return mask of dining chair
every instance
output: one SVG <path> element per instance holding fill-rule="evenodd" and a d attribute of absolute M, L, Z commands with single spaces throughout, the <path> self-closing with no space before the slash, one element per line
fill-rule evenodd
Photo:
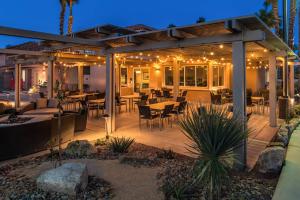
<path fill-rule="evenodd" d="M 184 90 L 182 93 L 182 97 L 186 97 L 187 95 L 187 90 Z"/>
<path fill-rule="evenodd" d="M 168 120 L 168 124 L 170 123 L 170 119 L 172 116 L 172 111 L 174 107 L 174 104 L 169 104 L 171 105 L 165 105 L 165 107 L 163 111 L 160 116 L 161 123 L 161 127 L 163 127 L 165 119 L 166 120 Z M 171 128 L 172 126 L 172 119 L 171 121 Z"/>
<path fill-rule="evenodd" d="M 122 100 L 120 96 L 121 95 L 116 95 L 115 99 L 116 97 L 116 107 L 120 108 L 119 109 L 119 113 L 121 113 L 121 107 L 124 106 L 126 107 L 126 113 L 128 111 L 128 107 L 127 102 L 126 100 Z"/>
<path fill-rule="evenodd" d="M 139 113 L 139 125 L 141 129 L 141 122 L 142 120 L 146 120 L 147 122 L 147 126 L 149 125 L 150 127 L 150 129 L 151 131 L 154 124 L 154 119 L 158 118 L 159 116 L 159 115 L 153 112 L 151 112 L 151 110 L 149 106 L 145 105 L 138 105 Z"/>
<path fill-rule="evenodd" d="M 137 105 L 141 103 L 142 102 L 147 102 L 148 98 L 148 95 L 142 95 L 140 99 L 140 100 L 134 102 L 134 107 L 133 108 L 135 112 L 135 105 Z"/>
<path fill-rule="evenodd" d="M 179 115 L 182 115 L 180 114 L 184 115 L 185 113 L 186 108 L 187 104 L 187 101 L 183 101 L 181 102 L 180 102 L 179 106 L 175 107 L 172 111 L 171 113 L 175 115 L 176 115 L 178 121 L 179 118 Z"/>
<path fill-rule="evenodd" d="M 185 101 L 185 97 L 177 97 L 176 100 L 176 102 L 181 102 Z"/>
<path fill-rule="evenodd" d="M 169 98 L 173 98 L 173 95 L 172 97 L 169 90 L 164 90 L 163 93 L 163 97 L 168 99 Z"/>
<path fill-rule="evenodd" d="M 149 104 L 153 104 L 158 103 L 158 102 L 157 98 L 151 98 L 153 99 L 149 99 Z"/>

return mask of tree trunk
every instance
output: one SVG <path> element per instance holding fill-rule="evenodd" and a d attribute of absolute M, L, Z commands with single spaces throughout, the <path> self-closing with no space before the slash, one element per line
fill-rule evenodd
<path fill-rule="evenodd" d="M 63 3 L 61 5 L 60 20 L 60 35 L 63 35 L 64 33 L 64 21 L 65 17 L 66 5 L 67 4 Z"/>
<path fill-rule="evenodd" d="M 296 0 L 291 0 L 290 5 L 290 18 L 289 23 L 288 40 L 288 44 L 291 49 L 293 49 L 294 45 L 294 30 L 295 26 L 296 10 Z"/>
<path fill-rule="evenodd" d="M 272 0 L 272 8 L 275 20 L 275 26 L 274 24 L 276 34 L 279 36 L 280 34 L 280 20 L 278 10 L 278 0 Z"/>
<path fill-rule="evenodd" d="M 70 5 L 69 6 L 70 10 L 69 14 L 68 29 L 68 34 L 71 34 L 72 32 L 73 21 L 72 8 L 72 4 L 73 4 L 72 0 L 70 0 Z"/>

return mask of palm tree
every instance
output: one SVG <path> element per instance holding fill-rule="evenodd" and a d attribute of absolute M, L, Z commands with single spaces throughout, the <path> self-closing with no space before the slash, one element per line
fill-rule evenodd
<path fill-rule="evenodd" d="M 271 5 L 269 1 L 265 1 L 263 5 L 263 8 L 259 10 L 259 12 L 257 14 L 264 23 L 268 26 L 272 28 L 276 26 L 276 23 L 274 15 L 273 10 L 271 10 L 269 9 L 270 5 Z"/>
<path fill-rule="evenodd" d="M 64 25 L 65 15 L 67 0 L 59 0 L 60 2 L 61 9 L 60 14 L 60 35 L 63 35 L 64 33 Z"/>
<path fill-rule="evenodd" d="M 278 9 L 278 0 L 267 0 L 265 1 L 272 5 L 272 10 L 274 18 L 274 25 L 275 31 L 277 35 L 280 35 L 280 19 Z"/>
<path fill-rule="evenodd" d="M 294 45 L 294 33 L 295 25 L 296 13 L 296 9 L 297 5 L 296 4 L 296 0 L 291 0 L 290 3 L 290 17 L 289 22 L 288 39 L 288 44 L 291 49 L 293 49 Z"/>
<path fill-rule="evenodd" d="M 197 23 L 202 23 L 206 21 L 206 18 L 201 16 L 201 17 L 198 18 L 196 22 Z"/>
<path fill-rule="evenodd" d="M 68 34 L 72 33 L 73 21 L 73 4 L 75 4 L 79 3 L 79 0 L 67 0 L 67 2 L 69 6 L 69 12 L 68 27 Z"/>

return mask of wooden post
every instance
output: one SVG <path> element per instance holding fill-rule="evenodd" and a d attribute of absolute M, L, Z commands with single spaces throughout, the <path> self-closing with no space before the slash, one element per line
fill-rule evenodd
<path fill-rule="evenodd" d="M 106 95 L 105 99 L 106 107 L 106 114 L 110 115 L 107 121 L 107 132 L 110 133 L 114 132 L 115 130 L 115 78 L 114 59 L 114 54 L 107 54 L 106 57 Z"/>
<path fill-rule="evenodd" d="M 77 72 L 78 78 L 78 89 L 80 92 L 81 95 L 83 92 L 83 82 L 84 76 L 83 71 L 83 67 L 84 66 L 80 65 L 78 67 L 78 74 Z"/>
<path fill-rule="evenodd" d="M 284 97 L 288 97 L 289 95 L 289 91 L 288 87 L 289 88 L 288 84 L 289 72 L 287 56 L 284 57 L 283 68 L 283 95 Z"/>
<path fill-rule="evenodd" d="M 208 65 L 208 86 L 209 90 L 212 90 L 213 86 L 213 67 L 212 62 L 209 62 Z"/>
<path fill-rule="evenodd" d="M 175 99 L 179 96 L 180 76 L 180 71 L 179 67 L 180 69 L 179 61 L 175 60 L 173 62 L 173 95 Z"/>
<path fill-rule="evenodd" d="M 290 92 L 289 90 L 290 94 L 289 92 L 291 98 L 294 98 L 295 89 L 294 88 L 294 78 L 295 80 L 294 73 L 294 65 L 292 62 L 291 65 L 289 67 L 289 88 Z"/>
<path fill-rule="evenodd" d="M 270 55 L 269 58 L 269 107 L 270 111 L 269 116 L 269 122 L 271 127 L 276 127 L 277 125 L 277 116 L 276 112 L 277 104 L 277 94 L 276 90 L 277 86 L 277 75 L 276 60 L 276 56 L 274 55 Z"/>
<path fill-rule="evenodd" d="M 234 116 L 240 118 L 246 129 L 246 75 L 245 52 L 245 43 L 242 41 L 232 42 L 232 50 L 233 72 L 233 112 Z M 246 167 L 247 161 L 247 141 L 245 140 L 239 148 L 235 150 L 235 154 L 236 153 L 238 157 L 239 163 L 236 163 L 236 167 L 238 170 L 242 170 Z"/>
<path fill-rule="evenodd" d="M 53 59 L 50 59 L 48 62 L 48 66 L 47 83 L 47 95 L 48 99 L 53 98 L 54 96 L 54 70 L 55 68 Z"/>
<path fill-rule="evenodd" d="M 121 64 L 117 63 L 115 63 L 116 68 L 115 66 L 116 83 L 116 93 L 119 93 L 120 95 L 121 85 L 121 79 L 120 81 L 121 75 L 120 76 L 121 68 Z"/>
<path fill-rule="evenodd" d="M 16 109 L 20 107 L 21 103 L 20 103 L 21 101 L 20 97 L 21 87 L 21 64 L 16 64 L 15 67 L 15 107 Z"/>

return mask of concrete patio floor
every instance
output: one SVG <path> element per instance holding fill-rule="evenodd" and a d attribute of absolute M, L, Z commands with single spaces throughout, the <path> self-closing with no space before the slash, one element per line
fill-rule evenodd
<path fill-rule="evenodd" d="M 128 137 L 135 138 L 135 141 L 143 144 L 160 148 L 171 149 L 175 152 L 190 156 L 192 156 L 190 152 L 186 148 L 189 143 L 188 139 L 180 130 L 177 124 L 174 122 L 172 127 L 164 127 L 161 131 L 157 125 L 151 130 L 147 127 L 145 122 L 143 122 L 142 127 L 139 127 L 138 116 L 137 112 L 123 112 L 117 115 L 116 120 L 116 131 L 111 135 L 121 137 L 123 136 Z M 248 142 L 247 151 L 248 151 L 247 166 L 250 171 L 255 165 L 260 153 L 264 150 L 278 130 L 278 128 L 273 128 L 269 126 L 268 117 L 263 115 L 259 115 L 253 114 L 248 122 L 248 126 L 251 131 Z M 86 139 L 91 141 L 105 137 L 104 120 L 90 117 L 88 121 L 87 130 L 76 135 L 75 140 L 80 139 Z"/>

